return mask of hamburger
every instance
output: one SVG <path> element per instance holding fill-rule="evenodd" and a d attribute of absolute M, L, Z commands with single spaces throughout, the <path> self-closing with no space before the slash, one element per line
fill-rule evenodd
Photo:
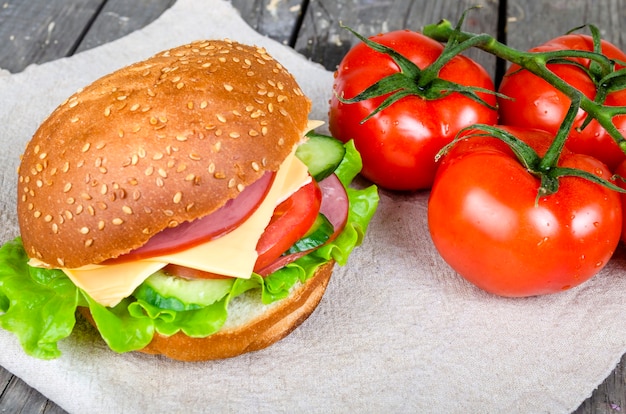
<path fill-rule="evenodd" d="M 378 202 L 375 186 L 359 189 L 348 187 L 362 166 L 354 146 L 311 132 L 319 124 L 308 119 L 311 104 L 291 74 L 262 48 L 225 40 L 207 40 L 176 47 L 104 76 L 69 97 L 42 123 L 24 150 L 17 177 L 17 207 L 20 235 L 0 248 L 0 327 L 15 333 L 28 355 L 48 359 L 60 356 L 58 343 L 72 333 L 79 313 L 92 323 L 110 348 L 118 353 L 138 351 L 190 362 L 231 357 L 268 346 L 286 336 L 313 312 L 323 295 L 335 264 L 344 265 L 352 249 L 360 243 Z"/>

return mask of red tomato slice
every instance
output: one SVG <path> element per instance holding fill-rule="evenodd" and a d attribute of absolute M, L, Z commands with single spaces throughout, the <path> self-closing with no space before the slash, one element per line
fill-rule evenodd
<path fill-rule="evenodd" d="M 290 247 L 305 234 L 313 224 L 320 209 L 322 197 L 322 193 L 316 182 L 312 182 L 302 187 L 275 208 L 274 214 L 257 245 L 258 258 L 254 270 L 259 270 L 274 262 Z M 180 277 L 188 278 L 215 279 L 228 278 L 228 276 L 198 270 L 177 265 L 169 264 L 163 269 L 166 273 Z"/>
<path fill-rule="evenodd" d="M 312 181 L 301 188 L 285 201 L 278 205 L 270 222 L 257 245 L 258 258 L 254 270 L 262 269 L 270 264 L 304 235 L 310 229 L 314 222 L 321 206 L 322 194 L 316 181 Z"/>
<path fill-rule="evenodd" d="M 231 279 L 232 277 L 204 271 L 179 265 L 169 264 L 163 268 L 164 272 L 169 275 L 188 279 Z"/>
<path fill-rule="evenodd" d="M 105 261 L 106 264 L 118 263 L 139 260 L 174 253 L 220 237 L 228 233 L 245 221 L 258 207 L 267 195 L 273 181 L 275 174 L 268 172 L 255 182 L 244 189 L 242 193 L 237 197 L 228 201 L 223 207 L 208 215 L 190 222 L 186 222 L 172 228 L 167 228 L 153 236 L 146 244 L 124 255 Z"/>

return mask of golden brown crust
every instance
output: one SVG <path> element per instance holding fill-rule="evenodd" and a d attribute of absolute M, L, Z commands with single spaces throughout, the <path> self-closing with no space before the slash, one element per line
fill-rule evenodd
<path fill-rule="evenodd" d="M 42 124 L 25 150 L 19 171 L 18 194 L 18 216 L 24 245 L 28 254 L 51 266 L 73 268 L 100 262 L 127 252 L 143 244 L 158 231 L 211 213 L 268 170 L 275 171 L 300 139 L 306 126 L 310 104 L 291 75 L 263 49 L 227 41 L 200 41 L 172 49 L 103 77 L 72 96 Z"/>
<path fill-rule="evenodd" d="M 313 277 L 304 284 L 294 289 L 289 297 L 260 310 L 256 314 L 245 315 L 246 322 L 231 326 L 205 338 L 192 338 L 180 332 L 168 337 L 156 334 L 150 344 L 139 352 L 151 354 L 163 355 L 169 358 L 182 361 L 202 361 L 229 358 L 265 348 L 285 337 L 301 324 L 317 307 L 326 289 L 332 273 L 334 262 L 332 261 L 321 266 Z M 93 320 L 90 316 L 88 308 L 79 308 L 82 314 L 93 324 Z"/>

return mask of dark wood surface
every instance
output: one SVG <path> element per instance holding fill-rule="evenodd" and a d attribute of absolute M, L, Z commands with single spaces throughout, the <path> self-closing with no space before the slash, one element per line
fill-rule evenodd
<path fill-rule="evenodd" d="M 332 70 L 355 41 L 354 37 L 339 27 L 339 21 L 366 35 L 402 28 L 419 30 L 424 24 L 433 23 L 442 18 L 455 19 L 469 6 L 482 5 L 481 10 L 472 13 L 466 21 L 466 29 L 475 32 L 487 32 L 515 47 L 523 49 L 541 43 L 582 24 L 591 23 L 600 27 L 605 38 L 626 50 L 626 8 L 623 0 L 460 0 L 282 0 L 231 0 L 246 21 L 259 32 L 290 46 L 306 56 Z M 16 74 L 28 66 L 75 54 L 123 36 L 148 24 L 174 4 L 174 0 L 3 0 L 0 4 L 0 68 Z M 0 366 L 0 413 L 61 413 L 65 411 Z M 626 409 L 626 356 L 612 373 L 575 412 L 579 414 L 596 413 L 615 413 Z M 495 59 L 475 50 L 472 55 L 497 78 L 504 70 Z"/>

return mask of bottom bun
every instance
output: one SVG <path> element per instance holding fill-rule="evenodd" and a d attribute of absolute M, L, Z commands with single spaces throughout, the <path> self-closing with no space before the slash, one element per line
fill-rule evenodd
<path fill-rule="evenodd" d="M 260 303 L 258 290 L 249 291 L 233 299 L 229 305 L 229 317 L 222 329 L 216 333 L 204 338 L 194 338 L 179 332 L 171 336 L 164 336 L 156 333 L 151 343 L 139 351 L 150 354 L 163 355 L 169 358 L 182 361 L 204 361 L 234 357 L 245 353 L 262 349 L 278 341 L 286 336 L 307 319 L 316 308 L 324 294 L 332 273 L 334 260 L 319 267 L 314 276 L 303 284 L 296 285 L 288 297 L 268 305 Z M 82 314 L 93 324 L 89 308 L 79 308 Z"/>

